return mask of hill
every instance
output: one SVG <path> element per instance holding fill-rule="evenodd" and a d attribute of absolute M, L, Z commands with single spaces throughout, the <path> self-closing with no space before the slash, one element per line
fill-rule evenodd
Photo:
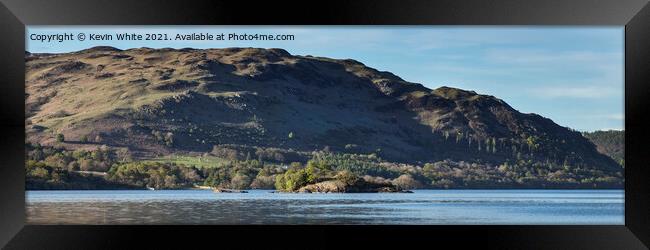
<path fill-rule="evenodd" d="M 26 131 L 28 144 L 50 147 L 61 147 L 69 151 L 92 150 L 102 146 L 121 151 L 125 159 L 148 160 L 174 156 L 206 155 L 233 160 L 256 160 L 281 164 L 304 162 L 313 157 L 313 151 L 323 151 L 339 154 L 373 155 L 382 161 L 420 166 L 441 161 L 466 162 L 488 166 L 508 165 L 531 166 L 524 173 L 545 166 L 547 172 L 555 167 L 595 173 L 605 176 L 620 174 L 621 168 L 615 161 L 597 151 L 596 146 L 579 133 L 538 115 L 521 113 L 496 97 L 450 87 L 429 89 L 420 84 L 408 82 L 391 73 L 375 70 L 355 60 L 292 55 L 281 49 L 236 48 L 216 49 L 156 49 L 144 48 L 121 50 L 110 47 L 95 47 L 77 52 L 57 54 L 26 54 Z"/>

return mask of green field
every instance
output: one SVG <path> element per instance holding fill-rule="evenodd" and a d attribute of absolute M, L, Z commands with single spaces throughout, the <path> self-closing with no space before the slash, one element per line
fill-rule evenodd
<path fill-rule="evenodd" d="M 212 168 L 222 166 L 230 162 L 230 161 L 222 158 L 211 156 L 195 156 L 173 155 L 164 157 L 149 159 L 142 161 L 145 162 L 174 163 L 178 165 L 193 166 L 200 168 Z"/>

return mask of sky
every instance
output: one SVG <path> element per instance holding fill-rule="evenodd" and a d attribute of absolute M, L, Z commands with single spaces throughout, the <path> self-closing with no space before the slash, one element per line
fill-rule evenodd
<path fill-rule="evenodd" d="M 410 82 L 420 83 L 429 88 L 448 86 L 471 90 L 500 98 L 521 112 L 538 114 L 549 118 L 560 125 L 581 131 L 624 129 L 624 26 L 395 26 L 28 26 L 26 34 L 26 50 L 33 53 L 58 53 L 76 51 L 95 46 L 111 46 L 122 49 L 145 47 L 154 48 L 214 48 L 239 47 L 282 48 L 295 55 L 309 55 L 343 59 L 354 59 L 378 70 L 391 72 Z M 231 40 L 215 41 L 183 41 L 173 40 L 177 34 L 187 35 L 192 33 L 227 34 L 293 34 L 295 39 L 288 41 L 235 41 Z M 116 41 L 116 33 L 168 34 L 169 41 Z M 32 39 L 36 35 L 61 34 L 72 33 L 75 40 L 44 42 Z M 113 34 L 113 40 L 89 41 L 89 34 Z M 86 40 L 80 42 L 76 36 L 80 33 L 86 34 Z"/>

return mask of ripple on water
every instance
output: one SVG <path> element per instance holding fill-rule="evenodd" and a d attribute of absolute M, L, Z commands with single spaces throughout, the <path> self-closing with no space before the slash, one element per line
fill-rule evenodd
<path fill-rule="evenodd" d="M 624 193 L 620 190 L 418 190 L 412 194 L 397 193 L 381 194 L 295 194 L 271 193 L 267 190 L 253 190 L 246 194 L 216 194 L 208 190 L 173 190 L 157 191 L 123 190 L 118 191 L 95 190 L 91 191 L 27 191 L 27 220 L 29 224 L 599 224 L 624 225 Z"/>

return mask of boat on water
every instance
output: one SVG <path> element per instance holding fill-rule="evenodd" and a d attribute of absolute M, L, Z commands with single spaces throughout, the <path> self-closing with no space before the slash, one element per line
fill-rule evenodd
<path fill-rule="evenodd" d="M 153 190 L 152 191 L 156 189 L 151 187 L 145 187 L 149 190 Z"/>

